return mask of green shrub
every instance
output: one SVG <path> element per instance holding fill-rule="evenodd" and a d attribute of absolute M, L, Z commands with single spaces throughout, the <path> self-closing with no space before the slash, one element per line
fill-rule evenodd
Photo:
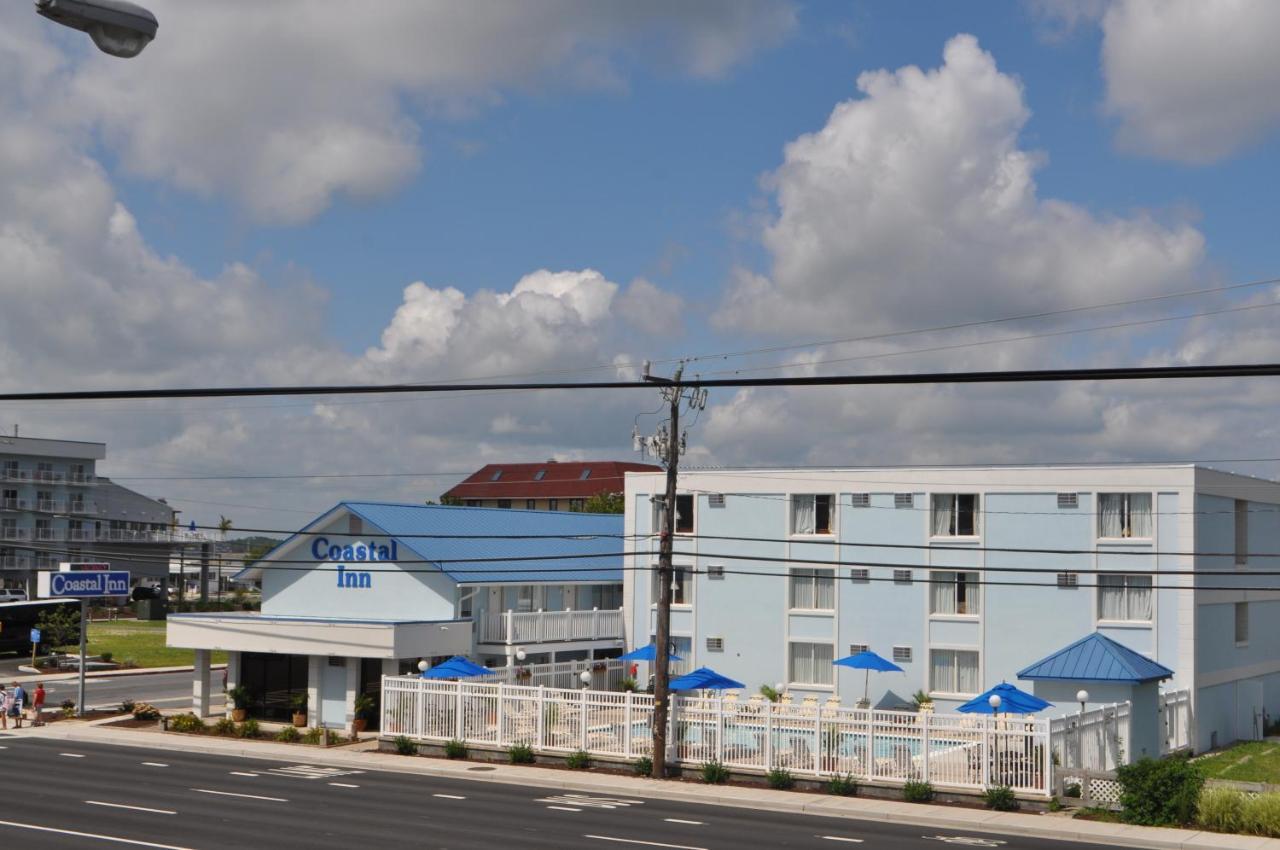
<path fill-rule="evenodd" d="M 1151 826 L 1181 826 L 1195 822 L 1197 801 L 1205 780 L 1197 766 L 1184 757 L 1171 757 L 1159 760 L 1144 758 L 1134 763 L 1120 766 L 1115 773 L 1122 787 L 1120 802 L 1123 809 L 1122 818 L 1126 823 Z"/>
<path fill-rule="evenodd" d="M 836 796 L 853 796 L 857 794 L 858 785 L 852 773 L 842 775 L 833 775 L 827 784 L 827 790 L 829 794 Z"/>
<path fill-rule="evenodd" d="M 781 692 L 772 686 L 767 684 L 762 684 L 760 687 L 759 692 L 767 700 L 774 703 L 778 702 L 781 697 Z"/>
<path fill-rule="evenodd" d="M 1229 788 L 1218 787 L 1203 789 L 1198 802 L 1198 823 L 1205 828 L 1214 831 L 1232 833 L 1242 831 L 1243 815 L 1247 796 L 1240 791 Z"/>
<path fill-rule="evenodd" d="M 903 788 L 903 794 L 905 802 L 920 803 L 928 803 L 932 801 L 934 797 L 934 790 L 931 784 L 927 782 L 911 780 L 906 782 Z"/>
<path fill-rule="evenodd" d="M 101 661 L 108 663 L 112 661 L 113 657 L 113 653 L 109 651 L 100 653 L 100 657 Z"/>
<path fill-rule="evenodd" d="M 1265 793 L 1245 800 L 1241 821 L 1242 832 L 1275 838 L 1280 838 L 1280 793 Z"/>
<path fill-rule="evenodd" d="M 1007 786 L 997 786 L 986 789 L 984 793 L 984 800 L 987 807 L 996 811 L 1016 811 L 1021 807 L 1012 789 Z"/>
<path fill-rule="evenodd" d="M 120 712 L 127 714 L 132 714 L 134 711 L 136 703 L 132 698 L 125 698 L 120 705 Z"/>
<path fill-rule="evenodd" d="M 170 718 L 168 726 L 171 731 L 186 733 L 202 733 L 206 731 L 206 724 L 198 717 L 192 713 L 184 713 Z"/>
<path fill-rule="evenodd" d="M 394 738 L 394 745 L 397 753 L 404 756 L 410 756 L 419 754 L 416 744 L 406 736 L 401 735 Z"/>
<path fill-rule="evenodd" d="M 508 748 L 508 754 L 510 763 L 515 764 L 531 764 L 535 762 L 535 757 L 531 746 L 527 744 L 522 743 L 513 745 Z"/>
<path fill-rule="evenodd" d="M 590 765 L 590 755 L 584 750 L 581 749 L 568 755 L 566 759 L 566 764 L 568 768 L 577 770 L 580 769 L 587 769 Z"/>
<path fill-rule="evenodd" d="M 632 764 L 633 769 L 636 775 L 641 776 L 651 776 L 653 768 L 652 759 L 647 756 L 643 756 L 636 759 Z"/>
<path fill-rule="evenodd" d="M 637 691 L 638 684 L 635 678 L 629 676 L 622 678 L 620 684 L 621 691 L 632 692 Z"/>
<path fill-rule="evenodd" d="M 221 718 L 213 725 L 212 730 L 214 734 L 222 736 L 233 736 L 236 732 L 236 724 L 228 717 Z"/>
<path fill-rule="evenodd" d="M 451 739 L 444 744 L 444 751 L 446 758 L 455 760 L 467 758 L 468 751 L 466 744 L 462 741 L 455 739 Z"/>
<path fill-rule="evenodd" d="M 255 739 L 261 736 L 261 731 L 259 723 L 256 719 L 247 719 L 241 723 L 236 731 L 237 737 L 248 739 Z"/>
<path fill-rule="evenodd" d="M 283 743 L 297 743 L 301 738 L 301 734 L 296 727 L 290 725 L 282 728 L 275 736 L 275 741 Z"/>
<path fill-rule="evenodd" d="M 713 759 L 702 764 L 701 773 L 703 782 L 707 784 L 724 784 L 729 778 L 730 773 L 728 768 L 719 761 Z"/>
<path fill-rule="evenodd" d="M 1051 797 L 1048 806 L 1048 811 L 1057 813 L 1061 811 L 1065 808 L 1059 798 L 1056 795 Z"/>
<path fill-rule="evenodd" d="M 767 778 L 767 782 L 771 788 L 779 790 L 789 790 L 794 787 L 795 782 L 793 777 L 788 770 L 781 768 L 776 768 L 769 771 Z"/>
<path fill-rule="evenodd" d="M 302 734 L 301 739 L 303 743 L 313 745 L 319 745 L 322 741 L 326 741 L 330 745 L 338 743 L 340 738 L 337 732 L 329 729 L 322 729 L 318 727 L 312 727 Z"/>
<path fill-rule="evenodd" d="M 133 711 L 133 715 L 136 720 L 145 720 L 150 721 L 157 720 L 161 717 L 161 713 L 159 709 L 147 703 L 135 703 Z"/>
<path fill-rule="evenodd" d="M 1067 783 L 1064 788 L 1064 792 L 1063 796 L 1070 798 L 1082 798 L 1082 787 L 1080 783 Z"/>

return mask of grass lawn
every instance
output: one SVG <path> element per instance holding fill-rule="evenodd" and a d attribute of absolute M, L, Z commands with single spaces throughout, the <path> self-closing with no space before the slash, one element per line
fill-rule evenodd
<path fill-rule="evenodd" d="M 90 623 L 88 637 L 90 655 L 100 655 L 104 652 L 111 652 L 115 662 L 133 661 L 139 667 L 190 666 L 194 659 L 194 650 L 170 648 L 165 645 L 166 625 L 164 621 L 119 620 L 115 621 L 99 621 Z M 226 661 L 226 652 L 213 652 L 213 663 L 222 663 Z"/>
<path fill-rule="evenodd" d="M 1219 753 L 1196 760 L 1207 777 L 1228 780 L 1280 784 L 1280 742 L 1257 741 L 1239 744 Z"/>

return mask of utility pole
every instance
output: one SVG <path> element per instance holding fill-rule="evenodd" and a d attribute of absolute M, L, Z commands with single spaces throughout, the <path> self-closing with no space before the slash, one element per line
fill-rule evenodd
<path fill-rule="evenodd" d="M 209 599 L 208 589 L 209 579 L 210 543 L 206 541 L 201 544 L 201 556 L 199 572 L 199 580 L 200 584 L 199 595 L 199 599 L 201 603 L 207 603 Z"/>
<path fill-rule="evenodd" d="M 688 396 L 682 383 L 683 363 L 678 366 L 671 380 L 650 377 L 646 363 L 645 379 L 662 385 L 662 393 L 669 406 L 668 420 L 648 442 L 651 452 L 666 465 L 666 484 L 662 504 L 662 527 L 660 533 L 657 579 L 658 591 L 655 634 L 654 709 L 652 728 L 653 746 L 651 775 L 655 778 L 665 778 L 669 703 L 670 618 L 673 572 L 672 555 L 677 516 L 677 486 L 679 459 L 685 448 L 685 439 L 680 430 L 680 405 L 687 399 L 691 408 L 705 408 L 707 394 L 705 390 L 694 388 Z M 644 448 L 645 444 L 637 431 L 633 436 L 638 447 Z"/>

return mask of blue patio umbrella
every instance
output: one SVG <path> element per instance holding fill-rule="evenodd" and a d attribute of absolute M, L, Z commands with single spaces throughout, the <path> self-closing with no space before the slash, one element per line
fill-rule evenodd
<path fill-rule="evenodd" d="M 901 667 L 869 650 L 865 650 L 856 654 L 835 660 L 832 664 L 858 669 L 862 669 L 866 671 L 864 679 L 864 701 L 868 700 L 869 688 L 869 675 L 870 671 L 885 672 L 893 671 L 904 672 Z"/>
<path fill-rule="evenodd" d="M 485 675 L 494 675 L 493 671 L 474 663 L 462 656 L 455 656 L 447 660 L 429 668 L 420 675 L 425 679 L 451 679 L 464 678 Z"/>
<path fill-rule="evenodd" d="M 1013 685 L 1003 682 L 956 708 L 958 712 L 993 714 L 998 713 L 1031 714 L 1052 706 L 1052 704 L 1040 698 L 1022 691 Z M 998 695 L 1000 699 L 999 709 L 992 707 L 990 699 L 992 695 Z"/>
<path fill-rule="evenodd" d="M 619 656 L 619 660 L 626 661 L 644 661 L 651 662 L 656 660 L 657 656 L 657 647 L 653 642 L 645 646 L 635 649 L 628 653 Z M 668 659 L 678 661 L 682 658 L 673 652 L 669 652 Z"/>
<path fill-rule="evenodd" d="M 744 684 L 722 675 L 707 667 L 703 667 L 669 681 L 669 689 L 674 691 L 685 690 L 720 690 L 745 688 Z"/>

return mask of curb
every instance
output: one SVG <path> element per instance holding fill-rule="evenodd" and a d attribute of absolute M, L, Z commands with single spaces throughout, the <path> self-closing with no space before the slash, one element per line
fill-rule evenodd
<path fill-rule="evenodd" d="M 356 767 L 375 772 L 406 774 L 589 793 L 622 794 L 649 799 L 921 826 L 932 828 L 1160 850 L 1280 850 L 1280 839 L 1197 831 L 1133 826 L 1036 815 L 943 807 L 863 798 L 835 798 L 766 789 L 711 786 L 614 775 L 584 775 L 543 768 L 506 765 L 483 765 L 491 769 L 477 772 L 473 763 L 402 757 L 363 750 L 307 748 L 300 753 L 296 746 L 265 742 L 250 745 L 229 740 L 176 739 L 171 734 L 142 731 L 116 731 L 104 726 L 86 726 L 70 729 L 43 727 L 31 737 L 265 760 L 301 762 L 344 767 Z"/>

